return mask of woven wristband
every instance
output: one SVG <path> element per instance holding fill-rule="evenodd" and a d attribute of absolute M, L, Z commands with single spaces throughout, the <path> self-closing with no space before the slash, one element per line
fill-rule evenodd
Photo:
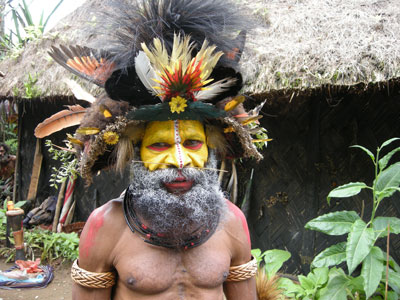
<path fill-rule="evenodd" d="M 75 260 L 72 266 L 71 271 L 71 277 L 74 282 L 82 286 L 92 288 L 107 288 L 112 287 L 115 283 L 115 272 L 108 272 L 100 273 L 87 271 L 83 269 L 78 266 L 77 260 Z"/>
<path fill-rule="evenodd" d="M 247 263 L 238 266 L 234 266 L 230 267 L 229 272 L 229 274 L 226 280 L 227 281 L 243 281 L 253 277 L 256 274 L 257 270 L 257 262 L 256 258 L 253 258 L 252 260 Z"/>

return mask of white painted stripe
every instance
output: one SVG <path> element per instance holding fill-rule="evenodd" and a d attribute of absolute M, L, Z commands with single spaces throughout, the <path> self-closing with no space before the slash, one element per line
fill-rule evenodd
<path fill-rule="evenodd" d="M 181 144 L 181 138 L 179 132 L 179 122 L 180 121 L 176 120 L 174 122 L 174 134 L 176 149 L 176 154 L 179 167 L 179 169 L 182 169 L 183 167 L 183 158 Z"/>

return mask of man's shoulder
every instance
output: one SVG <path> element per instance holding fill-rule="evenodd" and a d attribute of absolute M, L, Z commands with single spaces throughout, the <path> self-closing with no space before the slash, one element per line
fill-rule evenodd
<path fill-rule="evenodd" d="M 117 198 L 109 201 L 94 210 L 90 215 L 86 223 L 85 227 L 98 227 L 98 229 L 105 227 L 107 229 L 110 225 L 110 229 L 115 228 L 119 225 L 123 224 L 124 220 L 122 204 L 122 198 Z"/>
<path fill-rule="evenodd" d="M 125 224 L 122 207 L 122 201 L 119 199 L 115 199 L 108 202 L 94 210 L 89 217 L 82 232 L 80 240 L 80 260 L 90 267 L 92 267 L 87 261 L 88 260 L 98 259 L 100 261 L 107 261 L 111 259 L 110 254 L 125 230 Z"/>
<path fill-rule="evenodd" d="M 251 246 L 250 238 L 248 226 L 245 215 L 240 208 L 230 201 L 226 200 L 227 211 L 226 214 L 226 220 L 224 225 L 224 229 L 227 234 L 230 238 L 231 249 L 233 254 L 232 261 L 232 265 L 239 265 L 247 262 L 250 256 L 250 252 Z"/>

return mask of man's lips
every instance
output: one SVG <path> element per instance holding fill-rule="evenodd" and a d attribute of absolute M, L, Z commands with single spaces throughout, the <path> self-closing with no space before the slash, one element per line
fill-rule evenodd
<path fill-rule="evenodd" d="M 193 184 L 193 180 L 188 180 L 184 177 L 177 177 L 174 181 L 166 183 L 164 183 L 165 186 L 168 192 L 177 194 L 181 194 L 186 192 L 191 189 L 191 188 Z"/>

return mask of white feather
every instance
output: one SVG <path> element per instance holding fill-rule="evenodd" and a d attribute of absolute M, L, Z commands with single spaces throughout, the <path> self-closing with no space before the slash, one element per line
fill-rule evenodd
<path fill-rule="evenodd" d="M 140 53 L 136 56 L 135 61 L 135 66 L 136 72 L 139 78 L 145 87 L 154 95 L 160 94 L 159 93 L 154 87 L 159 85 L 152 79 L 159 79 L 159 77 L 156 73 L 151 65 L 150 61 L 145 52 L 141 51 L 138 52 Z"/>
<path fill-rule="evenodd" d="M 203 90 L 199 91 L 195 96 L 197 100 L 204 101 L 210 99 L 227 90 L 227 89 L 235 84 L 237 80 L 236 78 L 226 78 L 208 86 Z"/>
<path fill-rule="evenodd" d="M 76 99 L 81 100 L 88 101 L 86 102 L 92 103 L 97 99 L 92 95 L 83 89 L 76 81 L 69 79 L 65 78 L 63 81 L 67 84 L 69 88 L 74 95 Z"/>

